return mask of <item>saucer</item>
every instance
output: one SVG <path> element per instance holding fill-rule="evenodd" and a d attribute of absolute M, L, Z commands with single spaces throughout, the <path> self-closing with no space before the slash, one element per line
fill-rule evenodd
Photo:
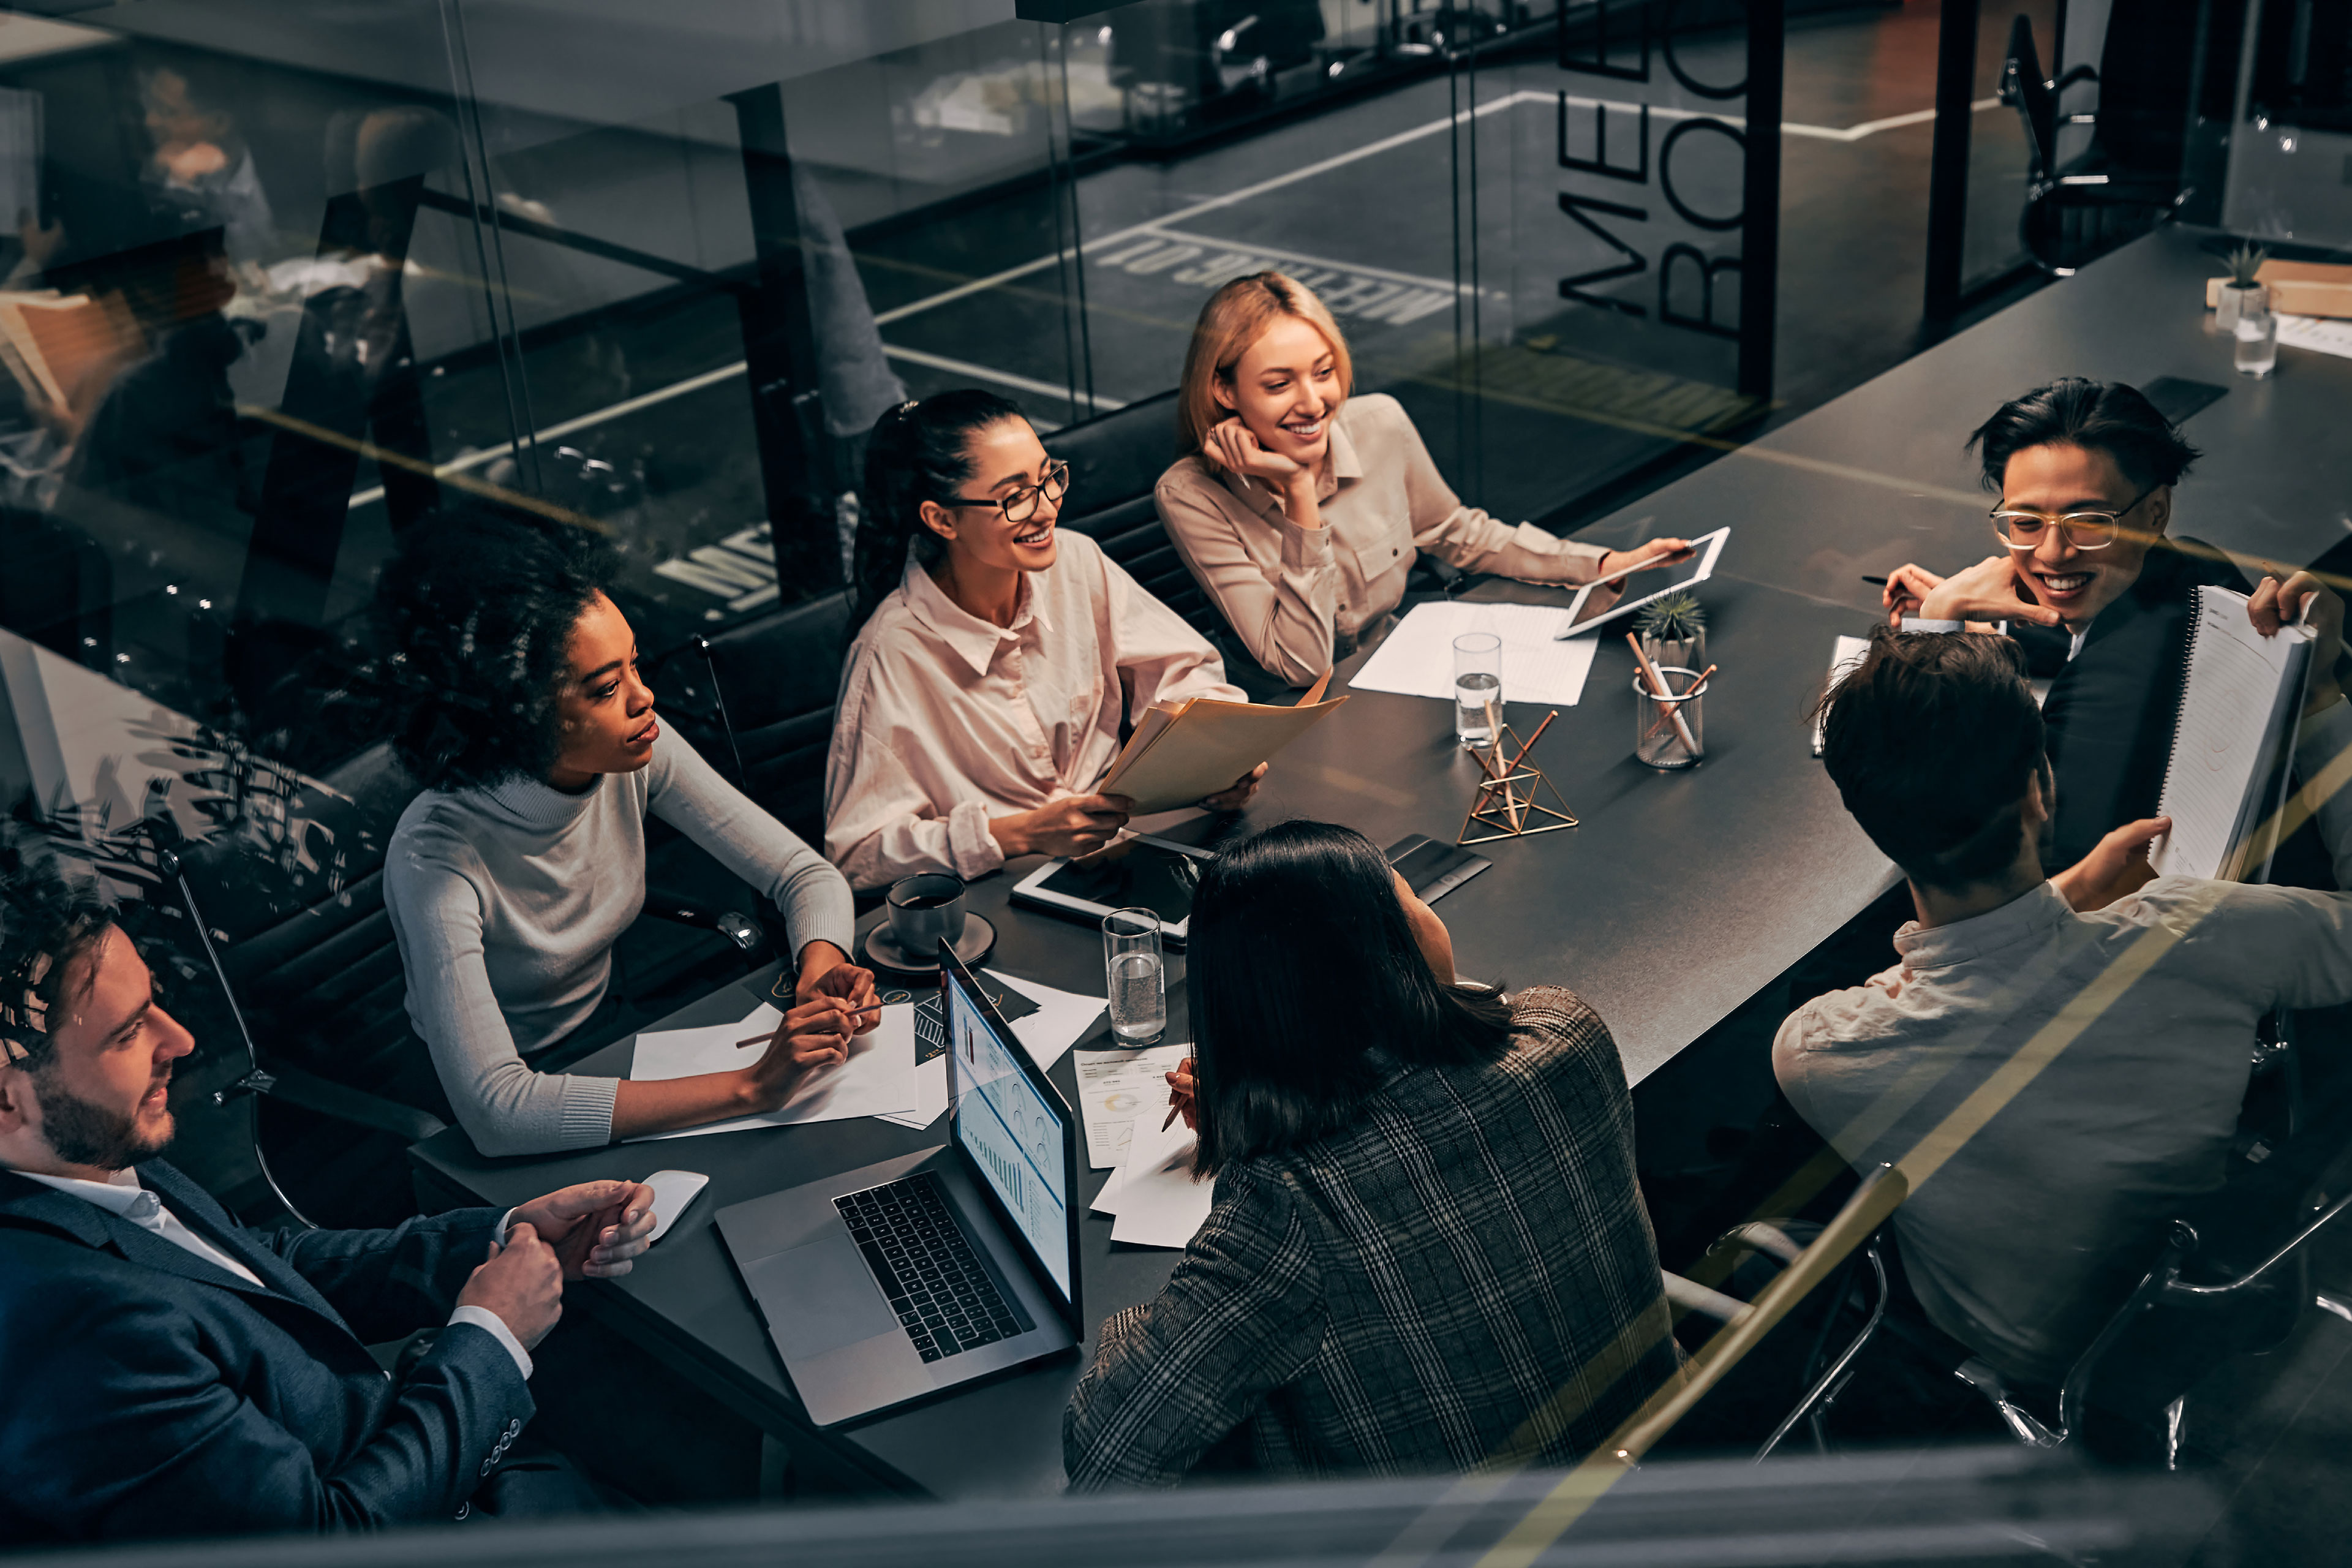
<path fill-rule="evenodd" d="M 865 959 L 875 966 L 903 973 L 921 974 L 937 973 L 939 966 L 936 957 L 918 958 L 905 952 L 898 944 L 886 919 L 871 927 L 861 941 Z M 963 931 L 952 946 L 958 959 L 968 965 L 976 964 L 992 948 L 997 933 L 992 923 L 978 914 L 967 912 Z"/>

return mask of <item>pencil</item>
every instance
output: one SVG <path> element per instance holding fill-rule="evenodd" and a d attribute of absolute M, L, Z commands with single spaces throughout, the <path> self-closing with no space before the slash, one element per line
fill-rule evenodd
<path fill-rule="evenodd" d="M 759 1035 L 736 1042 L 736 1048 L 740 1049 L 752 1045 L 768 1043 L 773 1039 L 772 1030 L 770 1034 Z M 877 1014 L 885 1009 L 883 1005 L 878 1003 L 864 1008 L 850 1010 L 846 1016 L 858 1017 L 872 1014 Z"/>
<path fill-rule="evenodd" d="M 1549 724 L 1558 715 L 1556 709 L 1549 711 L 1532 734 L 1521 746 L 1509 766 L 1515 770 L 1529 752 Z"/>
<path fill-rule="evenodd" d="M 1693 681 L 1683 695 L 1685 699 L 1697 692 L 1720 667 L 1712 664 Z M 1651 727 L 1644 739 L 1654 736 L 1659 729 L 1663 728 L 1667 721 L 1662 716 Z"/>
<path fill-rule="evenodd" d="M 1636 637 L 1629 631 L 1624 637 L 1659 704 L 1662 715 L 1670 718 L 1690 757 L 1695 761 L 1700 756 L 1700 749 L 1695 736 L 1683 718 L 1670 688 L 1644 652 Z"/>

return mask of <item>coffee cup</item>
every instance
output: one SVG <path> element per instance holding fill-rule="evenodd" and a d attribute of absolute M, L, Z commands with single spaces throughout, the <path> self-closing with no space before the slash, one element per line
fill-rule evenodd
<path fill-rule="evenodd" d="M 965 923 L 964 884 L 956 877 L 941 873 L 923 873 L 904 878 L 892 885 L 887 896 L 887 918 L 893 940 L 902 953 L 913 962 L 927 965 L 936 959 L 939 942 L 944 940 L 952 944 L 961 937 Z"/>

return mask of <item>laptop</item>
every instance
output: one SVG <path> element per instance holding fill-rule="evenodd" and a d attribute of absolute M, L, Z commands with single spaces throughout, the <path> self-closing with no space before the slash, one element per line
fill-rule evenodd
<path fill-rule="evenodd" d="M 874 1415 L 1069 1349 L 1080 1342 L 1076 1125 L 1069 1107 L 1020 1043 L 970 970 L 941 943 L 941 1006 L 948 1041 L 949 1142 L 719 1210 L 715 1221 L 812 1420 L 824 1427 Z"/>

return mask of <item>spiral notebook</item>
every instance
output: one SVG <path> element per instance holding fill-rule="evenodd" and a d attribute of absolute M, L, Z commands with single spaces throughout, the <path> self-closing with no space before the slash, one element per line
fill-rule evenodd
<path fill-rule="evenodd" d="M 2197 590 L 2181 701 L 2158 811 L 2172 818 L 2172 829 L 2152 847 L 2151 863 L 2158 873 L 2251 882 L 2265 878 L 2274 850 L 2314 638 L 2308 628 L 2291 625 L 2271 638 L 2259 635 L 2248 622 L 2246 595 L 2209 584 Z"/>

